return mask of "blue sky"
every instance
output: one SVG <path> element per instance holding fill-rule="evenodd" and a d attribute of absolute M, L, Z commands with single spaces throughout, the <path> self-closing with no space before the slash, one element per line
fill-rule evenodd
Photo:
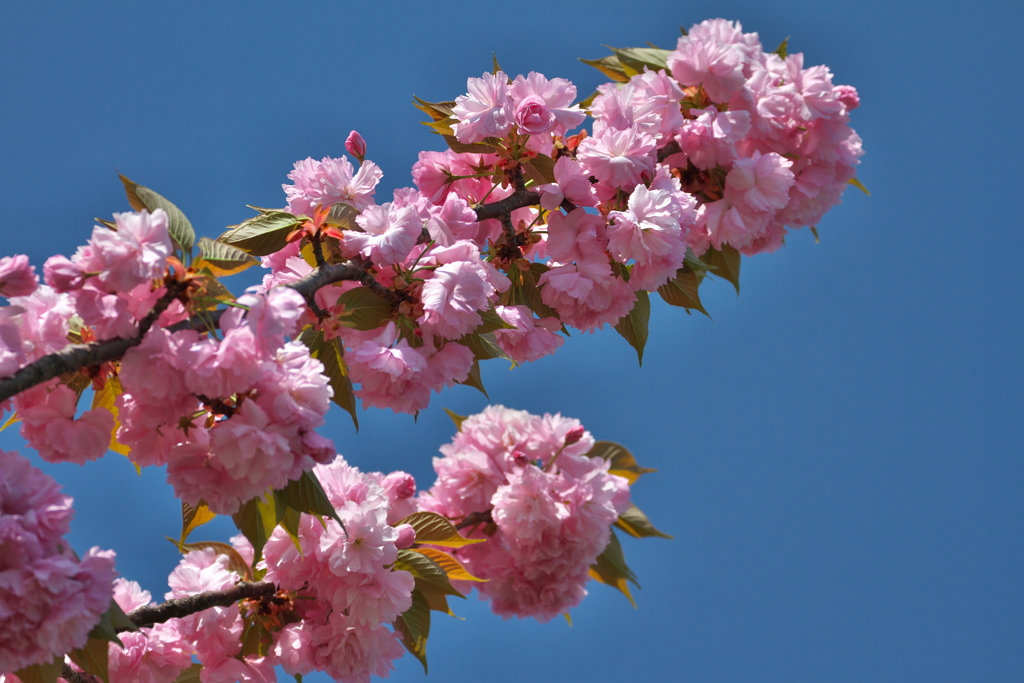
<path fill-rule="evenodd" d="M 384 172 L 383 190 L 406 186 L 418 150 L 441 148 L 410 103 L 412 95 L 440 101 L 465 92 L 465 79 L 489 69 L 493 50 L 508 73 L 536 71 L 572 79 L 585 95 L 601 80 L 575 58 L 603 56 L 604 46 L 673 45 L 680 26 L 717 16 L 739 20 L 772 48 L 782 40 L 860 91 L 863 106 L 852 117 L 867 149 L 859 175 L 873 196 L 851 190 L 819 225 L 821 244 L 802 230 L 778 253 L 744 260 L 741 297 L 721 280 L 701 289 L 713 321 L 655 305 L 644 367 L 614 332 L 573 336 L 555 357 L 509 372 L 499 360 L 483 365 L 493 403 L 578 417 L 596 436 L 629 446 L 642 464 L 660 469 L 635 486 L 635 500 L 673 540 L 624 541 L 627 558 L 641 580 L 637 611 L 612 590 L 597 584 L 568 624 L 502 621 L 474 598 L 454 608 L 466 621 L 434 617 L 428 681 L 909 681 L 1024 681 L 1024 536 L 1022 390 L 1022 247 L 1020 31 L 1024 5 L 1008 2 L 844 2 L 551 2 L 521 6 L 491 3 L 317 2 L 128 3 L 5 2 L 0 7 L 0 254 L 28 253 L 37 265 L 54 252 L 69 254 L 88 237 L 94 218 L 127 209 L 117 171 L 170 197 L 208 237 L 250 215 L 244 204 L 280 206 L 282 184 L 295 159 L 341 155 L 348 130 L 359 129 Z M 85 466 L 45 466 L 77 500 L 72 545 L 115 548 L 121 573 L 161 595 L 176 555 L 163 536 L 178 532 L 178 509 L 158 470 L 137 477 L 129 463 L 113 455 Z M 467 415 L 487 402 L 473 389 L 458 387 L 441 395 L 419 418 L 365 411 L 357 434 L 345 413 L 334 413 L 326 431 L 349 461 L 367 470 L 407 469 L 428 487 L 431 458 L 454 429 L 441 407 Z M 418 662 L 406 656 L 391 680 L 424 681 Z M 7 429 L 0 448 L 23 447 Z M 213 524 L 207 536 L 226 536 L 229 526 Z"/>

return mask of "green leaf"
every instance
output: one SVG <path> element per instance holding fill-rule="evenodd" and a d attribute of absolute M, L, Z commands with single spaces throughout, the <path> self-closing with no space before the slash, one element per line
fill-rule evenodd
<path fill-rule="evenodd" d="M 117 635 L 119 631 L 135 631 L 139 629 L 124 612 L 120 606 L 112 599 L 107 611 L 102 614 L 99 621 L 91 630 L 87 636 L 91 639 L 102 640 L 108 642 L 114 642 L 123 648 L 123 644 Z"/>
<path fill-rule="evenodd" d="M 482 542 L 486 539 L 469 539 L 461 536 L 455 526 L 446 518 L 436 513 L 430 512 L 415 512 L 394 525 L 409 524 L 416 530 L 415 543 L 457 548 L 468 545 Z"/>
<path fill-rule="evenodd" d="M 534 180 L 537 184 L 547 184 L 556 182 L 554 174 L 554 170 L 555 160 L 545 155 L 539 154 L 537 156 L 528 160 L 523 162 L 523 168 L 526 178 Z"/>
<path fill-rule="evenodd" d="M 349 376 L 347 366 L 343 360 L 344 350 L 338 339 L 325 340 L 323 332 L 312 327 L 308 327 L 299 335 L 299 340 L 309 348 L 311 357 L 319 360 L 324 366 L 324 375 L 329 379 L 333 392 L 332 401 L 348 412 L 352 419 L 355 427 L 358 431 L 357 405 L 352 382 Z"/>
<path fill-rule="evenodd" d="M 467 335 L 458 341 L 468 347 L 474 354 L 475 360 L 486 360 L 496 358 L 504 358 L 510 360 L 497 343 L 494 333 L 490 332 L 482 334 L 473 334 Z"/>
<path fill-rule="evenodd" d="M 640 467 L 631 453 L 624 447 L 619 444 L 608 441 L 598 441 L 586 455 L 592 458 L 599 457 L 610 461 L 609 473 L 624 477 L 629 480 L 630 486 L 643 474 L 657 472 L 655 469 Z"/>
<path fill-rule="evenodd" d="M 69 656 L 80 668 L 98 677 L 105 683 L 109 683 L 108 660 L 108 641 L 99 639 L 89 638 L 85 646 L 71 651 Z"/>
<path fill-rule="evenodd" d="M 515 326 L 508 323 L 503 320 L 491 306 L 485 311 L 480 312 L 482 322 L 473 332 L 473 334 L 482 334 L 492 332 L 501 329 L 515 329 Z"/>
<path fill-rule="evenodd" d="M 697 310 L 710 317 L 700 301 L 698 289 L 703 275 L 688 269 L 685 266 L 677 271 L 676 277 L 672 279 L 657 289 L 658 293 L 665 302 L 674 306 Z"/>
<path fill-rule="evenodd" d="M 489 399 L 489 397 L 483 384 L 478 360 L 474 359 L 474 360 L 467 378 L 458 383 L 477 389 Z"/>
<path fill-rule="evenodd" d="M 247 562 L 234 547 L 227 543 L 212 541 L 200 541 L 202 542 L 186 543 L 181 545 L 182 552 L 186 553 L 198 550 L 210 549 L 214 550 L 217 555 L 222 555 L 228 558 L 229 561 L 228 568 L 233 571 L 244 577 L 246 581 L 253 581 L 252 571 Z"/>
<path fill-rule="evenodd" d="M 396 631 L 402 635 L 403 644 L 410 653 L 420 661 L 424 668 L 424 672 L 427 672 L 426 646 L 430 628 L 430 611 L 426 600 L 420 592 L 415 590 L 412 594 L 412 606 L 397 619 L 394 625 Z"/>
<path fill-rule="evenodd" d="M 784 60 L 788 57 L 788 42 L 790 38 L 788 35 L 773 52 L 777 55 Z"/>
<path fill-rule="evenodd" d="M 428 582 L 421 579 L 415 578 L 414 581 L 415 590 L 419 592 L 425 599 L 429 609 L 433 611 L 438 611 L 451 616 L 455 616 L 448 603 L 448 595 L 440 588 L 434 584 Z"/>
<path fill-rule="evenodd" d="M 192 264 L 196 269 L 207 268 L 215 277 L 232 275 L 243 271 L 260 262 L 244 250 L 221 241 L 215 241 L 205 237 L 200 237 L 198 244 L 201 257 Z"/>
<path fill-rule="evenodd" d="M 740 291 L 739 283 L 741 255 L 736 249 L 724 244 L 721 251 L 710 249 L 702 255 L 702 260 L 714 269 L 714 274 L 732 283 L 738 295 Z"/>
<path fill-rule="evenodd" d="M 172 202 L 150 189 L 135 183 L 123 175 L 118 175 L 124 186 L 129 204 L 133 210 L 138 211 L 145 209 L 152 213 L 157 209 L 162 209 L 168 214 L 168 231 L 176 246 L 184 253 L 191 253 L 195 240 L 195 232 L 190 222 L 183 213 Z"/>
<path fill-rule="evenodd" d="M 643 73 L 645 65 L 653 71 L 667 69 L 667 58 L 671 51 L 650 47 L 643 47 L 639 48 L 610 48 L 627 71 L 631 69 L 637 73 Z"/>
<path fill-rule="evenodd" d="M 306 471 L 296 480 L 290 481 L 285 487 L 277 492 L 278 500 L 296 511 L 329 518 L 344 526 L 317 477 L 312 471 Z"/>
<path fill-rule="evenodd" d="M 643 351 L 647 340 L 650 315 L 650 301 L 646 291 L 640 290 L 637 294 L 637 300 L 632 310 L 615 324 L 616 331 L 637 351 L 639 364 L 642 366 Z"/>
<path fill-rule="evenodd" d="M 445 411 L 455 424 L 457 431 L 461 431 L 461 427 L 462 423 L 468 416 L 459 415 L 448 409 L 444 408 Z"/>
<path fill-rule="evenodd" d="M 179 545 L 183 545 L 192 531 L 202 525 L 207 523 L 216 517 L 215 513 L 211 512 L 204 502 L 201 501 L 197 506 L 193 506 L 186 502 L 182 501 L 181 505 L 182 511 L 182 528 Z"/>
<path fill-rule="evenodd" d="M 253 256 L 265 256 L 279 251 L 287 245 L 287 235 L 304 222 L 305 218 L 283 211 L 268 211 L 247 220 L 236 226 L 229 226 L 228 230 L 219 236 L 216 241 L 231 245 Z"/>
<path fill-rule="evenodd" d="M 283 508 L 279 511 L 275 503 L 275 498 L 273 495 L 266 497 L 256 497 L 244 503 L 238 511 L 232 517 L 238 530 L 250 541 L 254 549 L 254 562 L 259 560 L 262 556 L 262 551 L 269 536 L 276 527 L 284 512 Z"/>
<path fill-rule="evenodd" d="M 855 177 L 849 180 L 848 183 L 859 189 L 868 196 L 872 196 L 870 192 L 866 187 L 859 179 Z"/>
<path fill-rule="evenodd" d="M 589 571 L 590 576 L 600 582 L 611 586 L 622 592 L 629 600 L 635 609 L 636 605 L 627 582 L 631 582 L 639 588 L 635 575 L 626 563 L 620 542 L 613 530 L 608 544 Z"/>
<path fill-rule="evenodd" d="M 625 69 L 617 57 L 613 55 L 594 60 L 589 60 L 581 58 L 578 60 L 597 69 L 606 76 L 617 82 L 627 82 L 630 77 L 626 75 Z"/>
<path fill-rule="evenodd" d="M 14 673 L 23 683 L 56 683 L 61 674 L 63 668 L 64 660 L 63 656 L 59 656 L 47 663 L 37 664 L 24 668 Z"/>
<path fill-rule="evenodd" d="M 358 287 L 342 294 L 338 301 L 344 305 L 344 311 L 340 314 L 339 321 L 344 326 L 363 331 L 376 330 L 392 317 L 392 308 L 389 302 L 373 293 L 368 287 Z"/>
<path fill-rule="evenodd" d="M 201 680 L 200 675 L 203 669 L 202 665 L 198 663 L 193 663 L 180 674 L 174 683 L 200 683 Z"/>
<path fill-rule="evenodd" d="M 614 525 L 635 538 L 658 537 L 672 539 L 673 537 L 658 530 L 654 527 L 644 513 L 637 507 L 631 503 L 628 509 L 620 515 Z"/>

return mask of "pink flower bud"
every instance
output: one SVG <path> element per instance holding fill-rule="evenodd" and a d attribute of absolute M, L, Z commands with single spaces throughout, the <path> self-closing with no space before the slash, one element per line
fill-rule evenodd
<path fill-rule="evenodd" d="M 350 154 L 361 162 L 364 160 L 367 150 L 365 140 L 357 131 L 352 130 L 345 141 L 345 148 Z"/>
<path fill-rule="evenodd" d="M 406 549 L 411 547 L 415 541 L 415 530 L 410 524 L 402 524 L 395 528 L 397 529 L 398 535 L 396 542 L 396 547 L 399 549 Z"/>
<path fill-rule="evenodd" d="M 564 442 L 565 446 L 573 445 L 581 440 L 585 432 L 584 426 L 578 426 L 569 430 L 566 435 Z"/>
<path fill-rule="evenodd" d="M 525 467 L 529 463 L 529 459 L 526 455 L 519 451 L 514 451 L 509 457 L 511 464 L 516 467 Z"/>
<path fill-rule="evenodd" d="M 56 291 L 62 293 L 80 289 L 85 281 L 85 274 L 80 266 L 63 256 L 57 255 L 49 258 L 45 263 L 43 269 L 45 282 Z"/>
<path fill-rule="evenodd" d="M 836 96 L 846 107 L 848 111 L 858 108 L 860 104 L 860 100 L 858 92 L 853 86 L 843 85 L 837 85 L 834 90 Z"/>

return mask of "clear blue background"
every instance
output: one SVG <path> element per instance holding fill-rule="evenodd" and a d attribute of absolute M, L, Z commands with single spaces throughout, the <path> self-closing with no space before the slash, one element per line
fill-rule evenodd
<path fill-rule="evenodd" d="M 380 200 L 406 184 L 418 149 L 440 149 L 409 102 L 413 94 L 440 101 L 465 92 L 465 79 L 489 69 L 493 50 L 508 73 L 535 71 L 573 79 L 584 96 L 601 81 L 598 73 L 574 60 L 606 54 L 602 46 L 673 45 L 680 26 L 717 16 L 739 20 L 771 49 L 789 35 L 790 47 L 859 89 L 863 105 L 852 118 L 868 149 L 859 174 L 873 196 L 852 189 L 820 225 L 821 244 L 802 230 L 777 254 L 744 260 L 741 297 L 721 280 L 701 289 L 713 320 L 656 305 L 644 367 L 616 334 L 574 335 L 557 356 L 511 372 L 498 360 L 483 366 L 492 401 L 535 412 L 556 411 L 579 418 L 599 438 L 622 442 L 646 465 L 660 469 L 635 486 L 635 500 L 674 540 L 625 541 L 627 555 L 642 584 L 636 611 L 613 590 L 597 584 L 568 624 L 501 621 L 474 598 L 454 607 L 467 621 L 435 616 L 427 681 L 1024 681 L 1022 346 L 1021 77 L 1021 2 L 898 2 L 553 2 L 536 3 L 290 2 L 58 3 L 38 1 L 0 4 L 0 253 L 29 253 L 38 266 L 52 252 L 70 253 L 89 236 L 94 218 L 127 209 L 117 170 L 173 199 L 208 237 L 251 214 L 243 205 L 282 206 L 281 184 L 295 159 L 341 155 L 348 130 L 359 129 L 385 173 Z M 157 470 L 138 478 L 126 460 L 112 456 L 85 466 L 46 466 L 76 500 L 73 546 L 115 548 L 121 573 L 161 596 L 176 554 L 163 535 L 177 535 L 178 509 Z M 418 420 L 379 411 L 363 412 L 359 434 L 339 410 L 326 431 L 350 461 L 367 470 L 405 468 L 430 485 L 430 458 L 453 432 L 442 406 L 466 415 L 485 406 L 484 396 L 460 386 L 436 398 Z M 417 661 L 401 659 L 392 680 L 423 681 Z M 13 430 L 5 431 L 0 448 L 22 448 Z M 225 538 L 227 524 L 196 534 Z"/>

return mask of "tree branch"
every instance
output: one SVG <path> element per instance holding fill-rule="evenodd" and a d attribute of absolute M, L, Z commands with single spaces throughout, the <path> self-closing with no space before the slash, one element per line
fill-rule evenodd
<path fill-rule="evenodd" d="M 480 205 L 474 208 L 478 221 L 501 217 L 503 215 L 508 215 L 514 210 L 528 206 L 539 204 L 540 196 L 536 190 L 516 190 L 512 195 L 501 200 L 488 204 Z"/>
<path fill-rule="evenodd" d="M 64 374 L 120 359 L 130 349 L 140 344 L 146 332 L 177 295 L 171 296 L 171 287 L 153 309 L 139 324 L 140 334 L 127 339 L 118 338 L 82 344 L 69 345 L 60 351 L 45 356 L 20 369 L 12 377 L 0 379 L 0 403 L 19 393 Z M 383 287 L 365 269 L 350 261 L 340 264 L 328 264 L 321 268 L 314 269 L 311 273 L 297 281 L 286 285 L 301 294 L 314 311 L 318 311 L 314 298 L 316 291 L 329 284 L 341 281 L 358 281 L 378 295 L 394 305 L 402 299 L 398 294 Z M 171 332 L 187 329 L 206 331 L 217 326 L 223 311 L 218 309 L 168 327 Z"/>
<path fill-rule="evenodd" d="M 247 583 L 243 582 L 230 589 L 205 592 L 183 598 L 173 599 L 159 605 L 139 608 L 127 615 L 138 627 L 147 627 L 176 618 L 186 617 L 213 607 L 228 607 L 244 599 L 274 596 L 277 589 L 275 585 L 269 582 Z"/>
<path fill-rule="evenodd" d="M 60 676 L 65 679 L 68 683 L 99 683 L 99 678 L 90 673 L 80 672 L 72 668 L 70 665 L 64 662 Z"/>

